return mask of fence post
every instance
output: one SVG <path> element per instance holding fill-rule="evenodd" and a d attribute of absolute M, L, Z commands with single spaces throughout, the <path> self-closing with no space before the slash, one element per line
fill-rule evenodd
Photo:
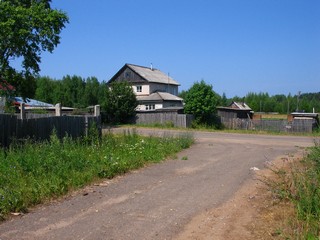
<path fill-rule="evenodd" d="M 94 116 L 96 117 L 100 116 L 100 105 L 95 105 L 94 108 Z"/>
<path fill-rule="evenodd" d="M 61 112 L 62 113 L 61 103 L 59 103 L 55 105 L 55 115 L 58 116 L 62 116 Z"/>
<path fill-rule="evenodd" d="M 20 103 L 20 116 L 21 120 L 27 119 L 26 118 L 25 104 L 24 103 Z"/>
<path fill-rule="evenodd" d="M 88 116 L 85 116 L 85 136 L 88 137 L 89 133 L 89 121 Z"/>

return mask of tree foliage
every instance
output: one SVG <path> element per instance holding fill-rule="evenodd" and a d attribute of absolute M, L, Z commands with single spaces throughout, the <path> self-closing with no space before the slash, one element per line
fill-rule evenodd
<path fill-rule="evenodd" d="M 78 76 L 71 76 L 67 75 L 60 80 L 55 80 L 48 77 L 41 77 L 37 78 L 36 82 L 35 99 L 53 104 L 60 103 L 64 106 L 79 108 L 83 108 L 99 104 L 100 106 L 104 103 L 108 89 L 106 84 L 104 81 L 100 83 L 96 77 L 90 77 L 86 79 L 82 78 Z"/>
<path fill-rule="evenodd" d="M 184 93 L 185 99 L 184 97 L 185 105 L 185 112 L 189 114 L 193 114 L 195 118 L 195 122 L 198 124 L 206 124 L 210 122 L 212 115 L 216 112 L 216 108 L 219 102 L 220 96 L 212 90 L 212 85 L 206 84 L 204 80 L 200 82 L 195 82 L 191 88 Z"/>
<path fill-rule="evenodd" d="M 29 82 L 30 79 L 34 80 L 33 76 L 40 71 L 41 53 L 44 51 L 52 52 L 56 46 L 60 43 L 60 34 L 68 20 L 67 14 L 59 10 L 51 9 L 50 4 L 51 0 L 0 0 L 0 75 L 8 81 L 13 83 L 19 89 L 24 89 L 27 84 L 23 85 L 22 80 Z M 22 70 L 19 71 L 12 66 L 18 62 L 21 62 Z M 26 93 L 21 90 L 21 93 Z"/>
<path fill-rule="evenodd" d="M 60 103 L 64 106 L 78 108 L 85 108 L 89 106 L 98 105 L 102 105 L 102 111 L 106 113 L 107 119 L 109 122 L 116 123 L 124 123 L 130 120 L 135 114 L 135 109 L 138 104 L 134 93 L 132 87 L 125 82 L 115 82 L 108 86 L 105 81 L 99 82 L 96 77 L 92 77 L 85 79 L 78 76 L 70 76 L 68 75 L 59 80 L 52 79 L 48 77 L 37 77 L 36 82 L 35 99 L 53 104 Z"/>
<path fill-rule="evenodd" d="M 112 82 L 108 88 L 105 100 L 105 104 L 103 105 L 103 109 L 105 110 L 108 117 L 109 122 L 116 123 L 125 123 L 129 122 L 131 118 L 135 116 L 135 110 L 138 104 L 136 97 L 131 86 L 126 82 Z"/>

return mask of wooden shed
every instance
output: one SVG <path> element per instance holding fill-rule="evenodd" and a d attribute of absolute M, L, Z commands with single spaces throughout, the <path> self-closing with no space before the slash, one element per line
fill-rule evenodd
<path fill-rule="evenodd" d="M 218 115 L 219 116 L 222 118 L 229 119 L 235 118 L 244 119 L 252 119 L 253 113 L 254 113 L 252 110 L 246 103 L 232 102 L 229 106 L 225 107 L 217 107 Z"/>

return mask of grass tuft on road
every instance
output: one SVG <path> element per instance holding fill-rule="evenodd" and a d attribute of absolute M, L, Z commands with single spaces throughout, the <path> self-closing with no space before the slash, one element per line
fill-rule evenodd
<path fill-rule="evenodd" d="M 53 198 L 61 196 L 73 190 L 78 189 L 101 178 L 110 178 L 144 166 L 145 164 L 159 162 L 190 146 L 194 141 L 192 136 L 187 134 L 183 136 L 175 138 L 167 136 L 162 138 L 152 137 L 144 137 L 140 136 L 135 133 L 126 132 L 119 135 L 109 133 L 101 138 L 95 137 L 75 141 L 68 137 L 60 141 L 55 134 L 52 135 L 50 142 L 38 143 L 28 142 L 22 146 L 16 146 L 9 149 L 0 151 L 0 219 L 5 219 L 8 213 L 13 212 L 27 212 L 28 207 L 38 204 Z"/>

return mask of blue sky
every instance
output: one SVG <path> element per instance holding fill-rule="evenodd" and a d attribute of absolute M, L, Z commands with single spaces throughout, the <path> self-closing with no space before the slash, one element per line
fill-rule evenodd
<path fill-rule="evenodd" d="M 213 90 L 220 94 L 226 93 L 227 97 L 244 96 L 249 92 L 267 92 L 271 95 L 278 94 L 296 94 L 299 90 L 303 93 L 320 91 L 320 0 L 188 0 L 89 0 L 52 0 L 52 7 L 65 11 L 71 20 L 63 31 L 61 42 L 52 54 L 43 53 L 40 74 L 59 79 L 68 74 L 86 77 L 95 76 L 101 81 L 108 80 L 126 63 L 148 66 L 152 63 L 153 67 L 167 73 L 181 84 L 180 90 L 188 90 L 194 82 L 203 80 L 213 86 Z"/>

